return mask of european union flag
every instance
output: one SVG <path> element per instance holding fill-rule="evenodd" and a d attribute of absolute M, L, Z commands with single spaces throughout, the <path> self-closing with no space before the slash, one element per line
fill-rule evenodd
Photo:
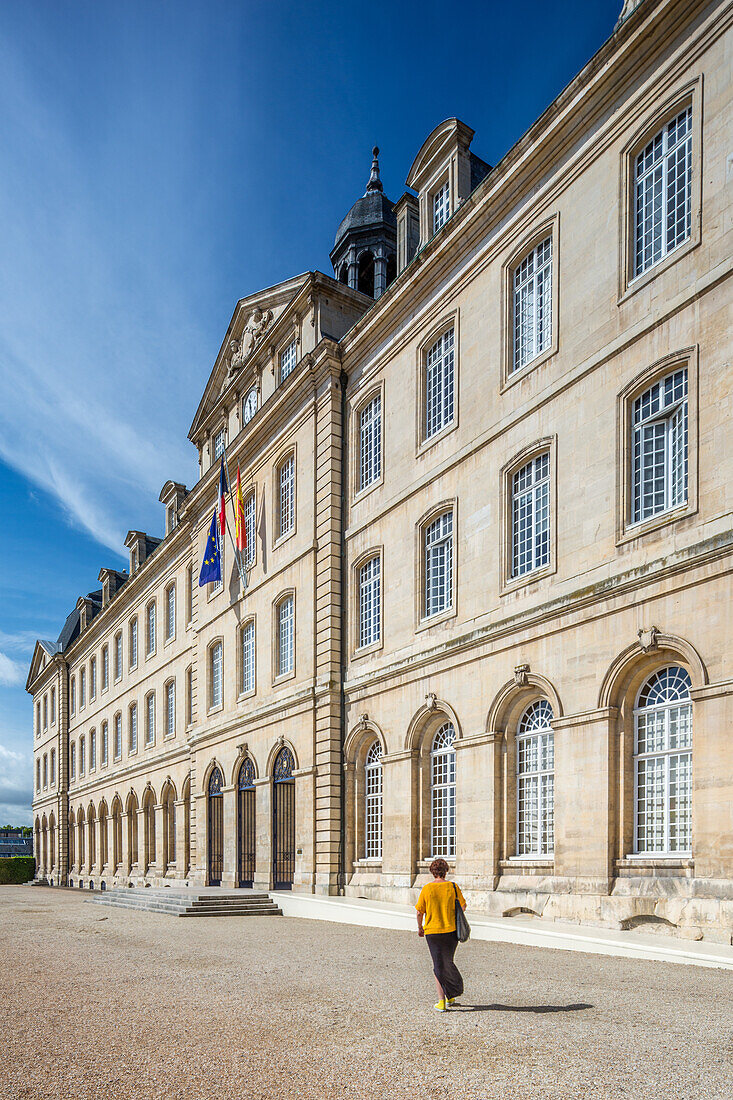
<path fill-rule="evenodd" d="M 217 582 L 221 580 L 221 561 L 216 509 L 215 508 L 207 540 L 205 552 L 198 583 L 200 587 L 210 582 Z"/>

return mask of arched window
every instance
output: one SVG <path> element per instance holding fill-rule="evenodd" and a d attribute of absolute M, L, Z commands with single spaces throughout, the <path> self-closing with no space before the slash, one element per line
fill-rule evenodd
<path fill-rule="evenodd" d="M 431 752 L 431 856 L 453 857 L 455 853 L 455 731 L 452 723 L 447 722 L 439 728 L 434 737 Z"/>
<path fill-rule="evenodd" d="M 429 439 L 454 421 L 455 365 L 455 329 L 451 327 L 442 334 L 426 353 L 424 364 L 424 420 L 423 439 Z"/>
<path fill-rule="evenodd" d="M 295 763 L 291 750 L 284 745 L 276 757 L 273 768 L 274 789 L 273 794 L 273 889 L 292 889 L 295 867 L 295 782 L 293 778 Z"/>
<path fill-rule="evenodd" d="M 550 723 L 554 716 L 550 703 L 545 698 L 534 702 L 525 710 L 519 722 L 516 741 L 517 781 L 517 843 L 516 850 L 518 856 L 551 856 L 554 849 L 554 735 Z"/>
<path fill-rule="evenodd" d="M 156 833 L 155 810 L 155 800 L 152 790 L 147 790 L 144 800 L 144 822 L 145 832 L 144 845 L 145 857 L 143 870 L 146 874 L 150 866 L 155 863 L 156 857 Z"/>
<path fill-rule="evenodd" d="M 688 368 L 681 368 L 656 382 L 633 401 L 632 472 L 632 523 L 637 523 L 685 504 L 688 498 Z"/>
<path fill-rule="evenodd" d="M 364 294 L 374 297 L 374 276 L 375 272 L 374 257 L 371 251 L 366 250 L 359 255 L 358 264 L 358 274 L 357 289 Z"/>
<path fill-rule="evenodd" d="M 175 799 L 173 788 L 168 784 L 163 799 L 164 861 L 164 874 L 168 869 L 169 865 L 176 862 L 176 816 Z"/>
<path fill-rule="evenodd" d="M 640 152 L 635 160 L 634 203 L 634 276 L 641 274 L 691 236 L 692 119 L 692 107 L 688 106 L 660 129 Z"/>
<path fill-rule="evenodd" d="M 215 766 L 212 770 L 208 785 L 208 885 L 220 885 L 223 873 L 223 800 L 222 789 L 224 785 L 223 777 L 219 768 Z"/>
<path fill-rule="evenodd" d="M 671 666 L 655 672 L 641 687 L 634 712 L 635 834 L 634 851 L 639 854 L 676 855 L 691 854 L 692 732 L 691 679 L 683 667 Z"/>
<path fill-rule="evenodd" d="M 239 770 L 237 786 L 238 826 L 238 886 L 252 886 L 256 867 L 256 813 L 255 770 L 253 761 L 247 757 L 242 762 Z"/>
<path fill-rule="evenodd" d="M 368 750 L 365 760 L 365 855 L 367 859 L 382 859 L 382 794 L 383 784 L 382 747 L 379 740 L 375 740 Z"/>

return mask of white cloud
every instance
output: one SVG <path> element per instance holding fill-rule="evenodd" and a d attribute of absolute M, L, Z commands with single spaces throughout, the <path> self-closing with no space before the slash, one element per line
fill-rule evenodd
<path fill-rule="evenodd" d="M 32 820 L 32 759 L 30 755 L 8 749 L 0 743 L 0 824 L 30 824 Z"/>
<path fill-rule="evenodd" d="M 7 686 L 17 686 L 25 682 L 26 675 L 24 668 L 19 663 L 14 661 L 0 651 L 0 685 Z"/>

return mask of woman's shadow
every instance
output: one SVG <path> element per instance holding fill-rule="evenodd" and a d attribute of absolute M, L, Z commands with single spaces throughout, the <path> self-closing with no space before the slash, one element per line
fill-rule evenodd
<path fill-rule="evenodd" d="M 563 1012 L 570 1012 L 591 1009 L 594 1005 L 582 1002 L 563 1005 L 511 1005 L 495 1003 L 491 1004 L 465 1004 L 454 1006 L 465 1011 L 523 1012 L 541 1014 Z"/>

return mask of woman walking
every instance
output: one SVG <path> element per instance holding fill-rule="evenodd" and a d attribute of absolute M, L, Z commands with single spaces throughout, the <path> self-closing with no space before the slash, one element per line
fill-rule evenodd
<path fill-rule="evenodd" d="M 449 869 L 447 862 L 441 858 L 437 858 L 429 865 L 433 880 L 423 886 L 416 904 L 418 935 L 426 938 L 432 959 L 439 1000 L 434 1006 L 435 1010 L 443 1012 L 462 995 L 464 987 L 462 977 L 454 962 L 454 956 L 458 941 L 456 929 L 455 904 L 457 900 L 465 911 L 466 903 L 461 891 L 453 882 L 446 881 L 446 875 Z"/>

